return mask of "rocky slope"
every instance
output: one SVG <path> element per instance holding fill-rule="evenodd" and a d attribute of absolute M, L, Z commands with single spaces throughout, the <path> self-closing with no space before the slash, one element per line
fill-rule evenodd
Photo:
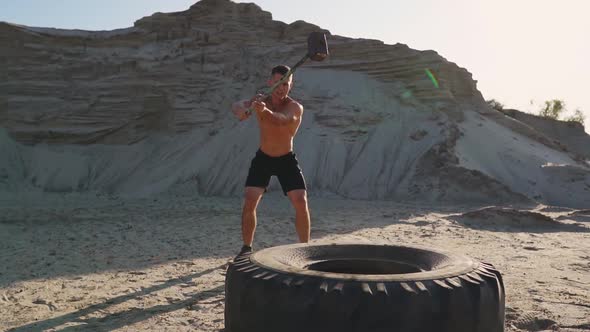
<path fill-rule="evenodd" d="M 515 119 L 531 127 L 536 131 L 544 134 L 550 140 L 557 144 L 562 148 L 569 150 L 576 154 L 583 159 L 590 159 L 590 136 L 586 133 L 582 124 L 574 121 L 563 121 L 542 117 L 512 109 L 505 109 L 501 111 L 510 117 Z"/>
<path fill-rule="evenodd" d="M 185 185 L 206 195 L 240 195 L 250 159 L 258 144 L 256 121 L 237 122 L 228 111 L 232 101 L 250 97 L 264 82 L 271 67 L 278 63 L 293 64 L 305 54 L 307 34 L 319 30 L 327 32 L 331 55 L 324 63 L 309 62 L 296 72 L 293 96 L 305 106 L 305 116 L 294 145 L 312 195 L 338 195 L 352 198 L 471 203 L 532 203 L 538 201 L 553 205 L 590 206 L 590 169 L 583 159 L 569 152 L 531 127 L 488 108 L 469 72 L 432 51 L 418 51 L 401 44 L 387 45 L 379 41 L 336 36 L 312 24 L 300 21 L 289 24 L 272 20 L 272 15 L 255 5 L 221 0 L 202 0 L 181 13 L 158 13 L 141 19 L 128 29 L 98 32 L 27 27 L 0 22 L 0 126 L 6 129 L 0 136 L 0 151 L 8 157 L 0 161 L 0 189 L 9 193 L 20 190 L 71 191 L 98 191 L 126 195 L 149 195 Z"/>

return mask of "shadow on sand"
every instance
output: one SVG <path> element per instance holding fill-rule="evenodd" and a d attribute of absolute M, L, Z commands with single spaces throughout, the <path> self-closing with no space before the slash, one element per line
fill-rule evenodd
<path fill-rule="evenodd" d="M 203 276 L 225 267 L 225 264 L 217 267 L 200 272 L 169 280 L 161 284 L 146 288 L 140 291 L 112 298 L 105 302 L 93 305 L 75 312 L 42 321 L 29 324 L 8 330 L 12 332 L 41 331 L 58 327 L 67 323 L 75 323 L 78 325 L 61 328 L 60 331 L 75 331 L 91 329 L 94 331 L 110 331 L 142 321 L 154 316 L 175 311 L 180 309 L 189 307 L 192 310 L 198 310 L 198 307 L 193 306 L 196 302 L 222 294 L 224 291 L 224 285 L 222 284 L 216 287 L 196 293 L 187 299 L 165 305 L 159 305 L 149 308 L 133 308 L 126 311 L 109 314 L 99 318 L 84 318 L 85 316 L 106 310 L 111 306 L 123 303 L 170 287 L 189 282 L 193 279 Z"/>

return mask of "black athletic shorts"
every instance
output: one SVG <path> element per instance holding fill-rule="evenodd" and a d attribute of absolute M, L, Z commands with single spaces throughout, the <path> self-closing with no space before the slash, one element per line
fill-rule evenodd
<path fill-rule="evenodd" d="M 306 189 L 305 181 L 297 160 L 296 156 L 293 152 L 277 157 L 272 157 L 267 155 L 259 149 L 256 153 L 255 157 L 252 159 L 245 186 L 248 187 L 258 187 L 266 189 L 269 184 L 271 176 L 275 175 L 278 179 L 285 195 L 290 191 L 297 189 Z"/>

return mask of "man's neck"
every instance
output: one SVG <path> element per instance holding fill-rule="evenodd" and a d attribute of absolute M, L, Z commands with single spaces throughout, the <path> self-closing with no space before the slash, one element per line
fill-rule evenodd
<path fill-rule="evenodd" d="M 288 100 L 289 98 L 290 97 L 286 96 L 282 98 L 276 98 L 278 97 L 271 96 L 271 105 L 273 109 L 277 109 L 276 108 L 281 106 L 284 102 Z"/>

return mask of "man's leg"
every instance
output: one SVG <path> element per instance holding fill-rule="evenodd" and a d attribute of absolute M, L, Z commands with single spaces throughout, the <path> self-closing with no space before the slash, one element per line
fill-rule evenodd
<path fill-rule="evenodd" d="M 295 225 L 298 236 L 301 243 L 308 243 L 310 240 L 310 217 L 307 200 L 306 190 L 302 189 L 298 189 L 294 190 L 290 190 L 287 194 L 292 204 L 295 209 L 296 214 L 296 218 Z"/>
<path fill-rule="evenodd" d="M 250 247 L 252 246 L 256 225 L 256 209 L 259 202 L 265 190 L 264 188 L 254 187 L 246 187 L 245 192 L 242 215 L 242 236 L 244 245 Z"/>

